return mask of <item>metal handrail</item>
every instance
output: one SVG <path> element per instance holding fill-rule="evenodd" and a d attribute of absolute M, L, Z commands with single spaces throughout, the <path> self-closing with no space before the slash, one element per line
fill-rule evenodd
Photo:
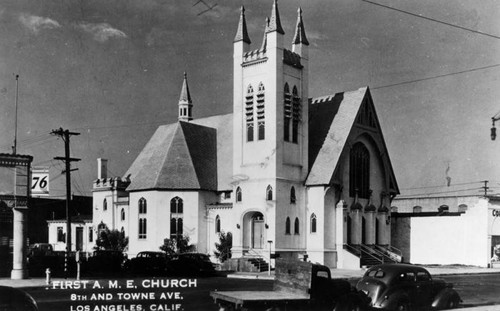
<path fill-rule="evenodd" d="M 366 253 L 367 252 L 368 252 L 372 254 L 375 254 L 380 257 L 378 259 L 383 263 L 385 262 L 385 258 L 388 257 L 382 252 L 372 247 L 370 247 L 364 244 L 360 244 L 360 247 L 364 249 Z"/>
<path fill-rule="evenodd" d="M 356 247 L 353 246 L 348 244 L 344 244 L 344 248 L 345 247 L 359 251 L 361 253 L 359 257 L 360 257 L 361 260 L 361 255 L 363 255 L 364 254 L 369 256 L 378 261 L 382 261 L 380 262 L 383 263 L 383 260 L 379 259 L 381 258 L 378 258 L 372 254 L 368 252 L 362 248 L 361 244 Z"/>

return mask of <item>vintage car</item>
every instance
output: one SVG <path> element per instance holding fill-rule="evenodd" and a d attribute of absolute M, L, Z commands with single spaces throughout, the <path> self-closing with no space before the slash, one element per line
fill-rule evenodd
<path fill-rule="evenodd" d="M 182 253 L 173 255 L 168 262 L 167 269 L 169 275 L 184 275 L 207 276 L 215 274 L 215 269 L 214 265 L 207 254 L 199 253 Z"/>
<path fill-rule="evenodd" d="M 6 286 L 0 286 L 0 310 L 19 311 L 38 311 L 38 307 L 34 299 L 27 293 L 19 289 Z"/>
<path fill-rule="evenodd" d="M 369 307 L 374 309 L 391 310 L 437 310 L 456 308 L 461 301 L 458 293 L 452 288 L 452 284 L 446 282 L 440 279 L 433 279 L 428 271 L 422 267 L 410 264 L 383 264 L 374 266 L 367 270 L 363 277 L 356 285 L 356 289 L 363 292 L 371 299 Z"/>
<path fill-rule="evenodd" d="M 167 269 L 167 258 L 165 252 L 145 251 L 137 253 L 137 256 L 126 261 L 124 267 L 127 273 L 132 274 L 143 274 L 157 276 L 165 276 Z"/>
<path fill-rule="evenodd" d="M 84 274 L 89 275 L 111 275 L 116 274 L 121 272 L 125 261 L 125 256 L 122 251 L 110 250 L 96 250 L 91 257 L 88 258 L 86 262 L 84 261 L 82 266 L 82 270 Z"/>

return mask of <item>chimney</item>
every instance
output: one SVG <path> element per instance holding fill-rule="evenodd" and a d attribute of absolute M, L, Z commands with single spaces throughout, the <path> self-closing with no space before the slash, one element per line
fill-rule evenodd
<path fill-rule="evenodd" d="M 107 159 L 98 158 L 97 160 L 98 166 L 98 179 L 103 179 L 107 178 Z"/>

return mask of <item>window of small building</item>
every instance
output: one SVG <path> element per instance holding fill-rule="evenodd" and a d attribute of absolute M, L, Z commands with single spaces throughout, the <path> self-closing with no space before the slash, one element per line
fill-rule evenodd
<path fill-rule="evenodd" d="M 273 190 L 271 186 L 272 185 L 268 185 L 266 191 L 266 200 L 271 201 L 269 200 L 273 200 Z"/>
<path fill-rule="evenodd" d="M 290 232 L 291 228 L 291 224 L 290 219 L 288 216 L 286 219 L 285 230 L 285 234 L 289 235 L 291 231 Z"/>
<path fill-rule="evenodd" d="M 237 187 L 236 192 L 236 202 L 241 202 L 242 200 L 242 191 L 240 187 Z"/>
<path fill-rule="evenodd" d="M 317 228 L 317 218 L 315 214 L 313 213 L 311 216 L 310 221 L 311 233 L 316 233 L 317 229 L 316 226 Z"/>
<path fill-rule="evenodd" d="M 93 227 L 88 227 L 88 238 L 89 242 L 93 242 Z"/>
<path fill-rule="evenodd" d="M 297 235 L 299 234 L 299 221 L 298 217 L 296 217 L 294 223 L 294 234 Z"/>
<path fill-rule="evenodd" d="M 57 227 L 57 242 L 65 242 L 65 234 L 63 230 L 63 227 Z"/>

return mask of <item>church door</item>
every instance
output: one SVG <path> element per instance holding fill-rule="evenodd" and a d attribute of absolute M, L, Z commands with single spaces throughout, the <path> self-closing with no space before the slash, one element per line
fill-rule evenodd
<path fill-rule="evenodd" d="M 262 249 L 264 246 L 264 232 L 265 226 L 262 214 L 258 213 L 252 218 L 252 248 L 258 249 Z"/>

